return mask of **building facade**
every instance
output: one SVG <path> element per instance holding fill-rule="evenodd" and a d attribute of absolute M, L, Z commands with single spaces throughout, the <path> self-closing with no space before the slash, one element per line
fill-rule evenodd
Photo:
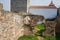
<path fill-rule="evenodd" d="M 37 15 L 43 15 L 46 19 L 49 18 L 56 18 L 57 14 L 57 9 L 52 0 L 50 4 L 48 5 L 50 6 L 30 6 L 29 9 L 29 13 L 31 13 Z"/>

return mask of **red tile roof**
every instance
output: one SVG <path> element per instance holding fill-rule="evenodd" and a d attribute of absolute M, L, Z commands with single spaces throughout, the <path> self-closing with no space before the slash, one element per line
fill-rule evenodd
<path fill-rule="evenodd" d="M 57 8 L 54 6 L 31 6 L 28 8 Z"/>

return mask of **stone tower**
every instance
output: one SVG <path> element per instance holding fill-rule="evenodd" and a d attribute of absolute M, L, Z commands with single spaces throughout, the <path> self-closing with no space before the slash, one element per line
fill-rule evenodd
<path fill-rule="evenodd" d="M 51 6 L 55 6 L 55 5 L 52 0 L 50 1 L 52 2 L 48 5 Z"/>
<path fill-rule="evenodd" d="M 11 11 L 14 12 L 21 12 L 19 11 L 27 12 L 27 0 L 11 0 Z"/>

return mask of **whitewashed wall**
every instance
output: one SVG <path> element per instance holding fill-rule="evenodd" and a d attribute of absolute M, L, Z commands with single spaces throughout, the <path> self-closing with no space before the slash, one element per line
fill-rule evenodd
<path fill-rule="evenodd" d="M 30 8 L 29 10 L 29 14 L 30 13 L 38 15 L 43 15 L 46 19 L 49 18 L 55 18 L 57 15 L 57 8 L 52 8 L 54 9 L 50 8 Z"/>

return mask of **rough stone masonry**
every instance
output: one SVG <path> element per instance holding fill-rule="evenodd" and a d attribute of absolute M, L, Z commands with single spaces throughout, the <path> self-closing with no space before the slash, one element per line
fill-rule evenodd
<path fill-rule="evenodd" d="M 24 30 L 22 26 L 23 26 L 23 21 L 22 23 L 23 19 L 21 16 L 20 16 L 14 13 L 2 10 L 0 10 L 0 40 L 17 40 L 18 38 L 19 37 L 23 35 L 23 32 Z"/>

